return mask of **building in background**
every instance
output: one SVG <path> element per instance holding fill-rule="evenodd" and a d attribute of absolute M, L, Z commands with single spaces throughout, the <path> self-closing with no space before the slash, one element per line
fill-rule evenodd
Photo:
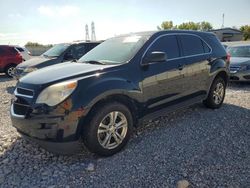
<path fill-rule="evenodd" d="M 224 42 L 235 41 L 241 41 L 243 38 L 243 33 L 239 30 L 231 28 L 220 28 L 222 29 L 209 30 L 212 32 L 216 34 L 220 41 Z"/>

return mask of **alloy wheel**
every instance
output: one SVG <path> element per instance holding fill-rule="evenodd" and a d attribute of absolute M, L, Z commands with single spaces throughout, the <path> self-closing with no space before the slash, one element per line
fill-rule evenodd
<path fill-rule="evenodd" d="M 125 115 L 122 113 L 118 111 L 114 111 L 112 112 L 111 112 L 103 118 L 101 122 L 98 127 L 97 137 L 99 142 L 102 146 L 103 147 L 107 149 L 113 149 L 119 146 L 123 141 L 126 136 L 128 128 L 128 122 Z"/>
<path fill-rule="evenodd" d="M 224 85 L 220 82 L 218 83 L 217 84 L 213 92 L 213 99 L 215 103 L 216 104 L 220 104 L 222 102 L 224 95 L 225 91 L 224 90 Z"/>

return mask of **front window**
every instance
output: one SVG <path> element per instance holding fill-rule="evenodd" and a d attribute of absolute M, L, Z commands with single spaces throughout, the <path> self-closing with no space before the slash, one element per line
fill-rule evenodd
<path fill-rule="evenodd" d="M 230 47 L 229 46 L 228 51 L 232 58 L 233 57 L 250 57 L 250 46 L 239 46 L 235 47 Z"/>
<path fill-rule="evenodd" d="M 148 39 L 150 37 L 146 36 L 140 36 L 136 35 L 132 36 L 125 36 L 115 37 L 107 40 L 99 45 L 79 59 L 79 62 L 97 61 L 102 63 L 105 64 L 116 64 L 125 63 L 129 61 L 138 51 Z"/>
<path fill-rule="evenodd" d="M 47 51 L 41 55 L 48 57 L 57 57 L 61 55 L 69 46 L 69 44 L 59 44 L 55 45 Z"/>

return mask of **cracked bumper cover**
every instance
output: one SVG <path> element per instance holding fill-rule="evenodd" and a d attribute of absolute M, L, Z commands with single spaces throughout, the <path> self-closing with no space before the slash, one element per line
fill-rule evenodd
<path fill-rule="evenodd" d="M 56 108 L 48 114 L 42 113 L 31 113 L 27 116 L 21 115 L 16 114 L 14 110 L 14 104 L 11 105 L 11 116 L 12 124 L 23 137 L 33 142 L 37 143 L 45 149 L 54 153 L 63 154 L 69 154 L 78 152 L 81 148 L 80 137 L 80 131 L 78 130 L 80 126 L 78 126 L 83 115 L 83 110 L 79 109 L 79 110 L 69 112 L 67 108 L 65 108 L 65 104 L 69 104 L 66 102 Z"/>

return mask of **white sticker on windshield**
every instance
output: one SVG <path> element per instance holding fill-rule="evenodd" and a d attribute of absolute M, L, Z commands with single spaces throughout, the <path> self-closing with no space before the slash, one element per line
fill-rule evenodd
<path fill-rule="evenodd" d="M 123 43 L 134 43 L 138 41 L 140 41 L 138 40 L 142 37 L 140 36 L 128 36 L 130 37 L 126 37 L 123 41 Z"/>

